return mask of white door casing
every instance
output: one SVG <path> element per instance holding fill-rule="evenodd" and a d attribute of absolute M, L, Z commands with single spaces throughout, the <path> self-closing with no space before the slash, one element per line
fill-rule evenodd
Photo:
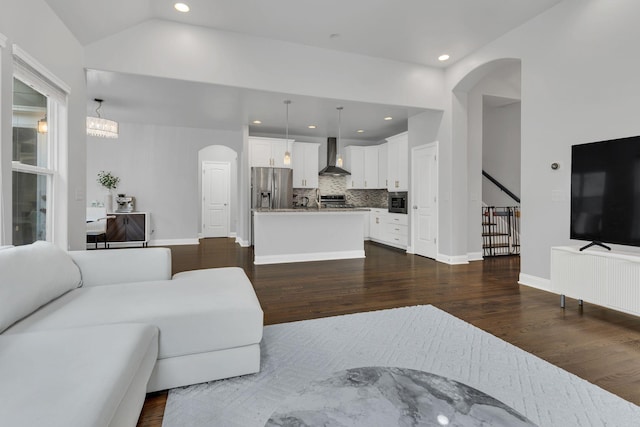
<path fill-rule="evenodd" d="M 438 222 L 438 169 L 437 165 L 438 147 L 438 141 L 414 148 L 412 155 L 412 214 L 412 245 L 416 254 L 435 259 L 437 258 L 438 248 L 437 244 Z"/>
<path fill-rule="evenodd" d="M 202 165 L 202 237 L 226 237 L 229 235 L 230 223 L 230 163 L 212 162 L 204 161 Z"/>

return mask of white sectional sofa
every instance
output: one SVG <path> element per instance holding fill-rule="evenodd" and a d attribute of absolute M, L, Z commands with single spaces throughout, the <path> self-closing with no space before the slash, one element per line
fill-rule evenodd
<path fill-rule="evenodd" d="M 169 249 L 157 248 L 65 252 L 46 242 L 37 242 L 32 245 L 0 250 L 0 403 L 0 424 L 15 426 L 40 425 L 59 426 L 135 426 L 147 391 L 154 391 L 257 372 L 260 368 L 260 342 L 262 337 L 263 313 L 250 281 L 239 267 L 188 271 L 171 276 L 171 258 Z"/>

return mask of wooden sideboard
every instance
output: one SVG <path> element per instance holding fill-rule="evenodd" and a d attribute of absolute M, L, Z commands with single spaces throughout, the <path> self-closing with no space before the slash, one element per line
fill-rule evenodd
<path fill-rule="evenodd" d="M 130 213 L 109 213 L 106 232 L 106 239 L 108 248 L 112 244 L 127 244 L 140 243 L 143 247 L 147 246 L 149 239 L 149 214 L 145 212 L 132 212 Z"/>

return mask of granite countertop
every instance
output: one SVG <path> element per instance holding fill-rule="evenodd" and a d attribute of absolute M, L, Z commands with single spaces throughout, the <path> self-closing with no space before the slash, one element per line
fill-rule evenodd
<path fill-rule="evenodd" d="M 323 208 L 319 209 L 316 207 L 311 207 L 309 208 L 288 208 L 280 209 L 258 208 L 252 209 L 253 212 L 260 213 L 311 213 L 334 212 L 366 212 L 370 210 L 369 208 Z"/>

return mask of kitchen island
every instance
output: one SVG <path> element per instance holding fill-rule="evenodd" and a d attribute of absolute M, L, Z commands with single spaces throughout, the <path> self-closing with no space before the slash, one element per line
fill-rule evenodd
<path fill-rule="evenodd" d="M 350 208 L 332 208 L 309 208 L 307 209 L 257 209 L 253 210 L 254 244 L 254 264 L 266 264 L 358 258 L 364 258 L 364 222 L 368 217 L 368 209 Z"/>

